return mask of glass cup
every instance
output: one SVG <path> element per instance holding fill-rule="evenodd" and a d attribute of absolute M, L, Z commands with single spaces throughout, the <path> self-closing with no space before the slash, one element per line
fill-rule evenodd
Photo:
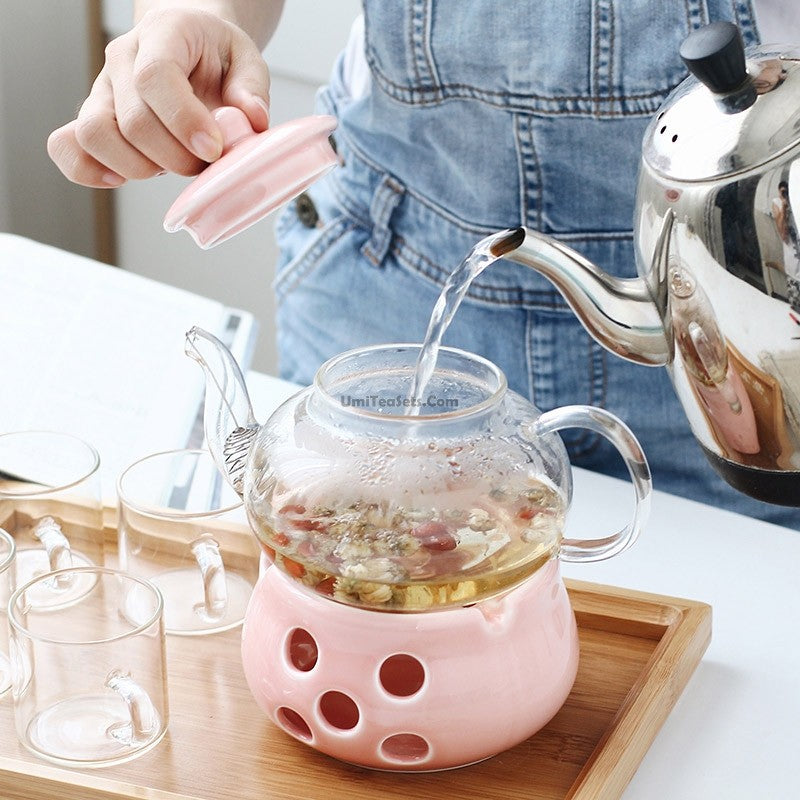
<path fill-rule="evenodd" d="M 0 434 L 0 526 L 14 538 L 16 545 L 16 583 L 21 585 L 36 577 L 55 570 L 104 564 L 104 539 L 98 453 L 91 445 L 69 434 L 45 431 L 27 431 Z M 71 603 L 92 588 L 92 573 L 71 573 L 76 582 L 68 584 L 66 576 L 62 578 L 60 587 L 62 603 Z M 31 594 L 28 601 L 35 605 L 37 599 Z"/>
<path fill-rule="evenodd" d="M 210 454 L 203 450 L 175 450 L 147 456 L 128 467 L 118 481 L 119 513 L 118 521 L 120 566 L 130 573 L 148 578 L 164 595 L 166 631 L 171 634 L 196 635 L 227 630 L 241 624 L 258 574 L 258 545 L 249 528 L 241 499 L 220 476 Z"/>
<path fill-rule="evenodd" d="M 112 569 L 94 566 L 61 570 L 36 578 L 16 590 L 9 601 L 12 688 L 17 734 L 25 747 L 45 759 L 69 766 L 96 767 L 125 762 L 151 749 L 165 735 L 168 719 L 167 677 L 163 620 L 163 600 L 157 589 L 145 581 Z M 91 589 L 66 606 L 59 589 L 60 580 L 73 585 L 88 577 Z M 135 595 L 135 606 L 128 601 Z"/>
<path fill-rule="evenodd" d="M 8 652 L 8 628 L 6 621 L 7 608 L 10 595 L 14 588 L 14 571 L 15 543 L 13 538 L 0 528 L 0 698 L 6 693 L 11 685 L 11 676 Z"/>

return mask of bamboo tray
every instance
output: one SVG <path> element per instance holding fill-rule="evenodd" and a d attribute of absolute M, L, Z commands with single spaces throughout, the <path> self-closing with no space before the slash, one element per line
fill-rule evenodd
<path fill-rule="evenodd" d="M 16 742 L 10 698 L 0 699 L 0 799 L 5 800 L 246 800 L 284 798 L 291 800 L 366 800 L 415 797 L 434 798 L 479 797 L 489 800 L 606 800 L 620 796 L 705 651 L 711 635 L 711 608 L 698 602 L 578 582 L 567 582 L 579 628 L 581 660 L 576 684 L 564 706 L 550 724 L 525 743 L 480 764 L 446 772 L 415 774 L 377 772 L 342 764 L 298 742 L 272 725 L 251 699 L 239 662 L 239 631 L 198 638 L 168 637 L 169 688 L 171 715 L 167 736 L 155 750 L 125 765 L 98 770 L 74 771 L 50 765 L 29 754 Z"/>

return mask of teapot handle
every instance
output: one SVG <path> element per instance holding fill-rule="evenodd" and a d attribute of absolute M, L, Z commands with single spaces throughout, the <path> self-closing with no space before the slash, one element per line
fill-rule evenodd
<path fill-rule="evenodd" d="M 651 473 L 641 446 L 629 428 L 613 414 L 601 408 L 582 405 L 573 405 L 559 408 L 544 413 L 532 423 L 526 425 L 526 433 L 533 437 L 549 434 L 565 428 L 576 427 L 585 428 L 603 436 L 613 444 L 622 456 L 631 477 L 635 498 L 633 515 L 629 524 L 612 535 L 597 539 L 563 539 L 559 555 L 562 560 L 576 562 L 602 560 L 617 555 L 634 543 L 649 515 L 652 489 Z"/>

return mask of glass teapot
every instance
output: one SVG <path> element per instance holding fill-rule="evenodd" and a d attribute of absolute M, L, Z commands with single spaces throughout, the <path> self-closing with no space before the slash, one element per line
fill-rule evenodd
<path fill-rule="evenodd" d="M 601 408 L 571 405 L 542 414 L 524 398 L 508 389 L 504 374 L 490 361 L 463 351 L 443 347 L 424 398 L 408 397 L 420 344 L 386 344 L 349 351 L 324 363 L 312 384 L 282 404 L 262 427 L 256 423 L 239 367 L 225 346 L 209 333 L 194 327 L 186 336 L 186 351 L 206 372 L 205 430 L 209 446 L 220 469 L 244 499 L 249 521 L 265 553 L 278 569 L 310 592 L 351 606 L 392 612 L 417 612 L 469 605 L 498 595 L 518 585 L 556 557 L 574 561 L 603 559 L 624 550 L 636 539 L 648 513 L 651 488 L 650 470 L 637 440 L 622 422 Z M 581 426 L 607 437 L 619 451 L 630 472 L 636 501 L 631 521 L 624 529 L 603 538 L 584 540 L 562 538 L 573 485 L 566 451 L 555 430 Z"/>

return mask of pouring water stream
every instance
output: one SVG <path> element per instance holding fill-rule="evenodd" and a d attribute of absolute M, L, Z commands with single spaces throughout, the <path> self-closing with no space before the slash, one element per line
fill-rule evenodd
<path fill-rule="evenodd" d="M 524 227 L 504 230 L 486 237 L 477 243 L 454 271 L 450 274 L 436 302 L 417 362 L 409 395 L 410 402 L 407 407 L 407 415 L 416 416 L 420 414 L 421 399 L 434 373 L 442 339 L 473 280 L 489 266 L 503 256 L 519 247 L 525 237 Z"/>

